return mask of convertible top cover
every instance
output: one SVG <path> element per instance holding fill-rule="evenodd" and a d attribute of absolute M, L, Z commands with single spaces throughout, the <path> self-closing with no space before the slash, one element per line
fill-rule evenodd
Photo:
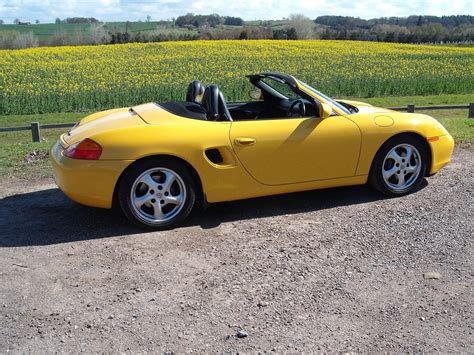
<path fill-rule="evenodd" d="M 207 113 L 204 108 L 200 105 L 195 103 L 187 102 L 175 102 L 171 101 L 173 102 L 155 103 L 155 104 L 160 107 L 169 112 L 175 115 L 192 119 L 203 120 L 207 120 Z"/>

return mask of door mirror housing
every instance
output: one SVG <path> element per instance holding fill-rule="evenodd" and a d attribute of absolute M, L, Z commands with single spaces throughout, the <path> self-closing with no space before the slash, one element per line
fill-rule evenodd
<path fill-rule="evenodd" d="M 320 106 L 320 117 L 324 119 L 331 116 L 333 111 L 330 105 L 329 105 L 325 103 L 321 103 Z"/>

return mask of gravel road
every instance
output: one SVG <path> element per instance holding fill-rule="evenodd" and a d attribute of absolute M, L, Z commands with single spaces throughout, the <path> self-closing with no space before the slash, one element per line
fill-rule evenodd
<path fill-rule="evenodd" d="M 68 200 L 55 187 L 51 180 L 35 181 L 6 180 L 0 183 L 0 352 L 90 351 L 162 351 L 173 352 L 196 351 L 308 351 L 312 350 L 417 352 L 422 351 L 474 351 L 472 306 L 473 292 L 473 228 L 474 152 L 473 148 L 456 150 L 453 162 L 439 174 L 429 179 L 417 193 L 399 199 L 383 199 L 364 186 L 302 193 L 215 205 L 203 215 L 194 216 L 185 227 L 165 232 L 146 233 L 136 229 L 114 212 L 83 207 Z"/>

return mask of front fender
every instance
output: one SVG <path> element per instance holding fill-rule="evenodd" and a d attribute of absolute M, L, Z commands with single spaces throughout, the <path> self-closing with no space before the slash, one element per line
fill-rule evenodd
<path fill-rule="evenodd" d="M 419 136 L 430 144 L 432 159 L 431 173 L 440 155 L 444 156 L 443 160 L 446 164 L 449 160 L 455 143 L 453 141 L 451 149 L 449 142 L 441 149 L 433 148 L 434 139 L 446 136 L 451 137 L 445 128 L 436 120 L 428 115 L 408 113 L 382 113 L 380 114 L 354 114 L 347 117 L 355 122 L 361 129 L 362 140 L 361 151 L 357 171 L 357 175 L 369 175 L 371 164 L 377 152 L 384 143 L 394 136 L 404 133 L 411 133 Z M 389 122 L 383 125 L 377 124 L 376 122 Z M 445 160 L 449 155 L 449 159 Z"/>

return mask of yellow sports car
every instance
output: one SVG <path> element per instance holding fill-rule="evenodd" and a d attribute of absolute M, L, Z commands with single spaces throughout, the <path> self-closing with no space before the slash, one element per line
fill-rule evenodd
<path fill-rule="evenodd" d="M 249 102 L 227 103 L 217 85 L 202 86 L 197 80 L 190 83 L 185 102 L 148 103 L 133 107 L 103 111 L 84 118 L 68 133 L 63 134 L 52 149 L 51 156 L 56 183 L 67 196 L 84 205 L 107 208 L 117 203 L 129 219 L 139 226 L 155 229 L 169 228 L 182 222 L 196 205 L 308 190 L 368 183 L 380 192 L 390 196 L 404 195 L 417 189 L 425 176 L 433 175 L 450 161 L 454 146 L 453 138 L 439 122 L 427 115 L 397 112 L 360 102 L 332 99 L 292 76 L 279 73 L 261 73 L 247 76 L 252 86 Z"/>

